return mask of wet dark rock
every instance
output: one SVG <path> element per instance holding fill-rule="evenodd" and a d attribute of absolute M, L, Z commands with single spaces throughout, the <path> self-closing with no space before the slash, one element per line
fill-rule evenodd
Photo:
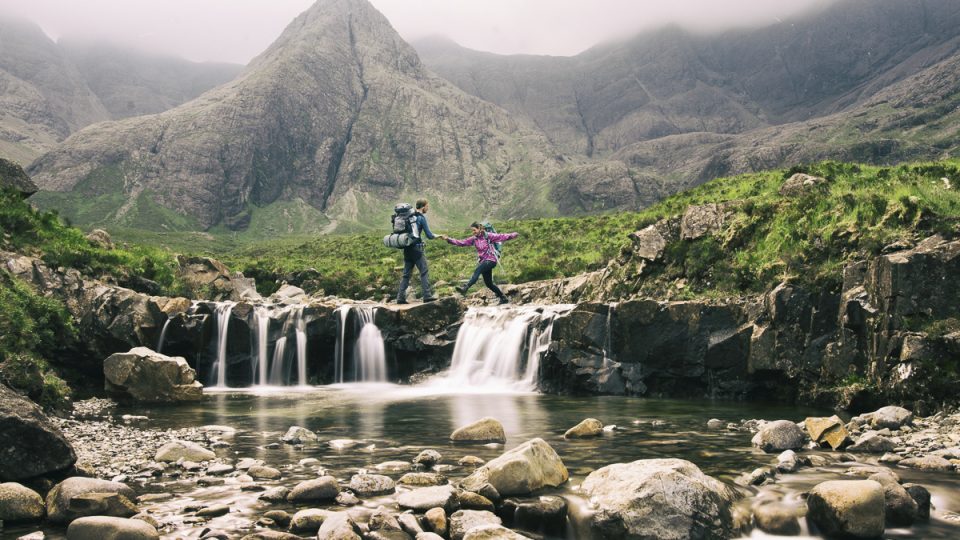
<path fill-rule="evenodd" d="M 38 187 L 26 173 L 20 165 L 12 161 L 0 157 L 0 189 L 12 189 L 19 193 L 21 197 L 25 199 L 38 191 Z"/>
<path fill-rule="evenodd" d="M 881 484 L 884 490 L 885 510 L 885 521 L 888 526 L 897 527 L 909 527 L 916 521 L 918 513 L 918 505 L 906 490 L 898 482 L 896 478 L 888 474 L 878 473 L 868 478 Z"/>
<path fill-rule="evenodd" d="M 77 461 L 77 457 L 72 446 L 55 424 L 51 422 L 37 405 L 8 388 L 4 384 L 0 384 L 0 481 L 21 480 L 67 469 Z"/>
<path fill-rule="evenodd" d="M 0 522 L 9 522 L 34 521 L 43 518 L 45 514 L 45 503 L 38 493 L 18 483 L 9 482 L 0 484 Z"/>
<path fill-rule="evenodd" d="M 718 540 L 733 537 L 732 503 L 738 496 L 722 483 L 704 474 L 692 463 L 677 459 L 648 459 L 630 463 L 609 465 L 591 473 L 581 485 L 581 491 L 596 504 L 596 512 L 590 519 L 590 530 L 602 537 L 618 537 L 700 539 Z"/>
<path fill-rule="evenodd" d="M 567 516 L 567 503 L 563 498 L 555 496 L 541 496 L 534 498 L 508 498 L 503 501 L 497 513 L 507 525 L 529 531 L 547 535 L 562 536 L 566 528 Z"/>
<path fill-rule="evenodd" d="M 885 502 L 883 486 L 873 480 L 851 480 L 849 481 L 829 481 L 821 483 L 814 487 L 807 498 L 808 516 L 821 532 L 829 537 L 878 538 L 885 530 Z"/>
<path fill-rule="evenodd" d="M 287 527 L 291 520 L 292 516 L 288 512 L 280 510 L 272 510 L 264 513 L 263 517 L 271 520 L 277 525 L 281 527 Z"/>
<path fill-rule="evenodd" d="M 73 521 L 67 529 L 67 540 L 155 540 L 159 538 L 157 530 L 146 522 L 139 520 L 102 516 L 94 516 L 90 517 L 82 517 Z"/>
<path fill-rule="evenodd" d="M 395 482 L 387 476 L 371 474 L 359 474 L 351 477 L 348 488 L 360 497 L 369 497 L 395 493 Z"/>
<path fill-rule="evenodd" d="M 426 449 L 421 452 L 414 458 L 413 463 L 421 465 L 428 469 L 439 463 L 442 459 L 442 455 L 438 451 L 431 449 Z"/>
<path fill-rule="evenodd" d="M 794 450 L 802 448 L 806 440 L 806 434 L 793 422 L 786 420 L 777 420 L 763 425 L 752 440 L 753 444 L 766 452 L 780 452 L 784 450 Z"/>
<path fill-rule="evenodd" d="M 917 504 L 917 519 L 920 520 L 925 521 L 929 520 L 931 507 L 931 497 L 930 493 L 925 487 L 914 484 L 904 484 L 903 486 L 907 492 L 914 500 Z"/>
<path fill-rule="evenodd" d="M 298 484 L 292 489 L 287 498 L 291 502 L 328 501 L 335 500 L 340 491 L 340 489 L 335 478 L 331 476 L 325 476 L 317 479 L 305 481 Z"/>

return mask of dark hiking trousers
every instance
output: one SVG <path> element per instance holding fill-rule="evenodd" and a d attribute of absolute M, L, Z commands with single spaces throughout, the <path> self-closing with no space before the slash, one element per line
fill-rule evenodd
<path fill-rule="evenodd" d="M 406 292 L 409 285 L 412 271 L 415 266 L 419 270 L 422 293 L 423 298 L 429 298 L 433 296 L 429 283 L 427 258 L 421 249 L 408 249 L 404 249 L 404 268 L 397 295 L 397 301 L 406 301 Z"/>
<path fill-rule="evenodd" d="M 492 276 L 493 269 L 498 265 L 495 261 L 484 260 L 479 263 L 470 279 L 463 289 L 466 290 L 476 283 L 478 279 L 482 276 L 485 284 L 500 299 L 504 298 L 504 294 L 502 292 L 493 281 Z"/>

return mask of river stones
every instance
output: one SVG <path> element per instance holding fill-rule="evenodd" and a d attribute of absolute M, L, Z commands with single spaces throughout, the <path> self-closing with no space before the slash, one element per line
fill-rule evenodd
<path fill-rule="evenodd" d="M 896 527 L 904 527 L 912 525 L 916 521 L 918 514 L 918 507 L 917 503 L 904 487 L 899 484 L 896 478 L 889 474 L 879 473 L 868 478 L 883 485 L 885 506 L 885 519 L 886 525 Z"/>
<path fill-rule="evenodd" d="M 371 531 L 400 531 L 402 530 L 398 519 L 384 507 L 380 505 L 370 516 L 368 520 L 368 526 Z"/>
<path fill-rule="evenodd" d="M 4 384 L 0 384 L 0 448 L 3 452 L 0 462 L 0 479 L 12 481 L 30 478 L 52 472 L 64 470 L 73 465 L 77 459 L 72 447 L 57 427 L 53 424 L 37 405 L 8 388 Z"/>
<path fill-rule="evenodd" d="M 340 506 L 355 506 L 360 504 L 362 502 L 354 494 L 348 491 L 341 491 L 337 496 L 335 500 L 336 504 Z"/>
<path fill-rule="evenodd" d="M 485 525 L 499 525 L 503 524 L 500 518 L 491 512 L 487 511 L 467 510 L 459 510 L 451 515 L 449 519 L 449 532 L 451 540 L 462 540 L 469 530 Z"/>
<path fill-rule="evenodd" d="M 247 469 L 247 474 L 252 478 L 256 480 L 273 480 L 281 478 L 282 474 L 278 469 L 264 466 L 254 466 Z"/>
<path fill-rule="evenodd" d="M 435 507 L 426 511 L 424 515 L 425 524 L 428 530 L 439 535 L 444 536 L 447 534 L 448 524 L 447 515 L 443 508 Z"/>
<path fill-rule="evenodd" d="M 591 473 L 581 485 L 581 490 L 596 506 L 596 513 L 590 518 L 589 526 L 598 537 L 623 538 L 661 538 L 675 540 L 718 540 L 733 537 L 732 503 L 737 497 L 736 493 L 717 480 L 705 474 L 694 464 L 680 459 L 647 459 L 624 464 L 609 465 Z"/>
<path fill-rule="evenodd" d="M 915 484 L 903 484 L 903 486 L 917 504 L 918 509 L 917 514 L 917 519 L 921 521 L 929 521 L 931 504 L 931 494 L 925 487 Z"/>
<path fill-rule="evenodd" d="M 298 426 L 291 426 L 281 439 L 284 443 L 291 444 L 300 444 L 304 442 L 314 442 L 318 440 L 317 434 L 305 428 Z"/>
<path fill-rule="evenodd" d="M 412 464 L 404 461 L 388 461 L 376 465 L 375 467 L 378 471 L 387 472 L 405 472 L 412 469 Z"/>
<path fill-rule="evenodd" d="M 923 457 L 902 459 L 898 464 L 899 466 L 928 471 L 946 472 L 954 470 L 955 466 L 951 461 L 939 456 L 928 455 Z"/>
<path fill-rule="evenodd" d="M 432 532 L 424 532 L 417 534 L 415 540 L 444 540 L 442 536 Z"/>
<path fill-rule="evenodd" d="M 854 444 L 847 448 L 848 451 L 856 453 L 874 453 L 881 454 L 894 451 L 897 445 L 891 440 L 875 431 L 869 431 L 859 437 Z"/>
<path fill-rule="evenodd" d="M 439 463 L 442 459 L 442 455 L 438 451 L 431 449 L 427 449 L 420 452 L 414 459 L 412 463 L 419 464 L 428 469 Z"/>
<path fill-rule="evenodd" d="M 412 472 L 404 474 L 397 482 L 402 485 L 423 487 L 421 486 L 433 486 L 442 485 L 447 483 L 447 479 L 444 475 L 437 473 Z"/>
<path fill-rule="evenodd" d="M 164 444 L 157 452 L 154 459 L 159 462 L 177 462 L 178 460 L 193 461 L 208 461 L 216 458 L 216 454 L 194 442 L 181 440 L 176 440 Z"/>
<path fill-rule="evenodd" d="M 38 493 L 18 483 L 9 482 L 0 484 L 0 522 L 34 521 L 43 518 L 45 514 L 45 503 Z"/>
<path fill-rule="evenodd" d="M 477 467 L 482 466 L 486 462 L 481 458 L 470 455 L 461 457 L 458 461 L 458 464 L 462 466 L 468 466 Z"/>
<path fill-rule="evenodd" d="M 911 425 L 913 418 L 913 413 L 905 408 L 894 406 L 886 406 L 868 414 L 869 418 L 869 425 L 874 429 L 882 429 L 887 428 L 893 430 L 897 430 L 906 425 Z"/>
<path fill-rule="evenodd" d="M 170 402 L 197 401 L 203 398 L 202 385 L 196 380 L 196 373 L 183 357 L 171 357 L 157 353 L 146 347 L 136 347 L 125 353 L 114 353 L 103 361 L 103 369 L 105 380 L 105 389 L 109 392 L 127 395 L 140 402 Z"/>
<path fill-rule="evenodd" d="M 320 528 L 317 534 L 317 539 L 334 540 L 361 540 L 361 530 L 350 516 L 342 512 L 329 515 Z"/>
<path fill-rule="evenodd" d="M 499 495 L 507 496 L 528 494 L 534 490 L 544 487 L 556 487 L 567 481 L 569 474 L 562 461 L 550 445 L 536 437 L 510 450 L 476 470 L 461 483 L 463 489 L 480 493 L 486 496 L 482 489 L 485 484 L 491 485 Z"/>
<path fill-rule="evenodd" d="M 123 496 L 130 500 L 135 500 L 136 496 L 132 489 L 121 483 L 85 477 L 71 477 L 58 484 L 47 494 L 46 503 L 48 519 L 56 523 L 67 523 L 79 517 L 82 517 L 86 514 L 78 513 L 71 508 L 71 501 L 76 497 L 90 493 L 115 493 Z"/>
<path fill-rule="evenodd" d="M 804 420 L 804 426 L 811 440 L 822 445 L 828 445 L 834 450 L 838 449 L 849 439 L 849 434 L 843 422 L 838 416 L 835 415 L 828 418 L 824 417 L 809 417 Z"/>
<path fill-rule="evenodd" d="M 495 419 L 490 417 L 485 418 L 459 428 L 452 433 L 450 437 L 451 441 L 458 442 L 476 442 L 489 443 L 493 442 L 502 444 L 506 442 L 505 432 L 501 423 Z"/>
<path fill-rule="evenodd" d="M 352 476 L 348 487 L 359 497 L 368 497 L 389 494 L 395 492 L 395 482 L 387 476 L 371 474 L 358 474 Z"/>
<path fill-rule="evenodd" d="M 764 532 L 772 535 L 787 536 L 795 536 L 801 534 L 801 526 L 799 520 L 803 513 L 802 509 L 797 508 L 781 503 L 773 503 L 761 504 L 754 507 L 753 512 L 754 522 L 757 528 Z"/>
<path fill-rule="evenodd" d="M 265 490 L 259 497 L 258 499 L 269 502 L 280 502 L 285 501 L 290 493 L 290 489 L 283 486 L 279 486 Z"/>
<path fill-rule="evenodd" d="M 779 455 L 778 456 L 778 461 L 776 467 L 777 471 L 784 473 L 792 473 L 799 469 L 800 465 L 800 460 L 798 455 L 792 450 L 786 450 Z"/>
<path fill-rule="evenodd" d="M 499 525 L 490 524 L 475 527 L 466 532 L 463 538 L 465 540 L 530 540 L 530 538 L 521 534 Z"/>
<path fill-rule="evenodd" d="M 449 485 L 421 488 L 402 493 L 398 498 L 398 504 L 401 509 L 409 509 L 415 512 L 425 512 L 433 508 L 441 508 L 448 511 L 453 510 L 456 506 L 457 499 L 455 487 Z"/>
<path fill-rule="evenodd" d="M 420 522 L 414 514 L 407 512 L 397 515 L 397 520 L 402 530 L 408 534 L 414 537 L 423 532 L 425 532 Z"/>
<path fill-rule="evenodd" d="M 331 512 L 320 509 L 312 508 L 298 511 L 289 519 L 289 530 L 300 534 L 307 533 L 313 535 L 318 531 L 327 517 L 331 515 Z"/>
<path fill-rule="evenodd" d="M 251 458 L 241 458 L 235 465 L 236 469 L 245 471 L 254 466 L 262 466 L 266 464 L 263 460 Z"/>
<path fill-rule="evenodd" d="M 599 420 L 592 418 L 587 418 L 565 432 L 564 437 L 567 438 L 587 438 L 602 435 L 603 431 L 603 424 Z"/>
<path fill-rule="evenodd" d="M 806 439 L 806 434 L 793 422 L 786 420 L 777 420 L 763 425 L 752 440 L 753 444 L 765 452 L 781 452 L 785 450 L 794 450 L 802 448 Z"/>
<path fill-rule="evenodd" d="M 494 504 L 487 498 L 479 494 L 468 491 L 463 491 L 458 493 L 458 504 L 461 509 L 468 510 L 484 510 L 492 512 L 495 510 Z"/>
<path fill-rule="evenodd" d="M 496 513 L 503 519 L 506 524 L 527 530 L 554 536 L 563 536 L 566 526 L 567 510 L 567 503 L 563 498 L 555 496 L 542 496 L 528 499 L 510 498 L 503 501 Z"/>
<path fill-rule="evenodd" d="M 202 508 L 196 512 L 196 516 L 208 518 L 211 517 L 216 517 L 228 514 L 230 511 L 230 507 L 225 504 L 215 504 Z"/>
<path fill-rule="evenodd" d="M 291 502 L 324 501 L 333 501 L 341 491 L 334 476 L 324 476 L 317 479 L 309 480 L 300 483 L 292 489 L 287 498 Z"/>
<path fill-rule="evenodd" d="M 81 494 L 70 499 L 68 506 L 69 512 L 77 516 L 92 516 L 97 515 L 128 518 L 137 514 L 139 510 L 135 504 L 122 494 L 116 493 L 93 492 Z"/>
<path fill-rule="evenodd" d="M 261 530 L 243 537 L 242 540 L 304 540 L 300 536 L 289 533 L 279 531 Z"/>
<path fill-rule="evenodd" d="M 67 540 L 155 540 L 159 538 L 158 530 L 142 520 L 103 516 L 92 516 L 76 519 L 70 524 L 67 530 Z"/>
<path fill-rule="evenodd" d="M 883 486 L 872 480 L 844 480 L 823 482 L 814 487 L 807 498 L 808 516 L 821 532 L 830 537 L 877 538 L 883 534 L 885 518 L 885 503 Z"/>

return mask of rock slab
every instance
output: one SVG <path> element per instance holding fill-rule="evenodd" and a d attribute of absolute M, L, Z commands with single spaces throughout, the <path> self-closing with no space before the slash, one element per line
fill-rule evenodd
<path fill-rule="evenodd" d="M 67 469 L 75 463 L 77 458 L 73 448 L 57 427 L 53 425 L 39 407 L 31 401 L 21 396 L 4 385 L 0 383 L 0 481 L 16 481 Z"/>
<path fill-rule="evenodd" d="M 171 357 L 157 353 L 145 347 L 136 347 L 125 353 L 116 353 L 104 360 L 105 390 L 109 392 L 128 396 L 139 402 L 174 402 L 197 401 L 203 397 L 201 384 L 196 381 L 196 373 L 183 357 Z"/>
<path fill-rule="evenodd" d="M 870 480 L 846 480 L 821 482 L 811 490 L 807 500 L 808 516 L 821 532 L 829 537 L 876 538 L 883 534 L 885 526 L 885 503 L 884 490 L 880 483 Z"/>

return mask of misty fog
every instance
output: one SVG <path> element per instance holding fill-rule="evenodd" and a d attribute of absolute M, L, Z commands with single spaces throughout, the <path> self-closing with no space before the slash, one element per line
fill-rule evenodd
<path fill-rule="evenodd" d="M 575 0 L 371 0 L 406 40 L 413 40 L 432 35 L 444 35 L 469 48 L 503 54 L 531 54 L 574 55 L 598 43 L 673 22 L 694 30 L 712 31 L 733 27 L 775 24 L 784 17 L 824 5 L 830 0 L 793 0 L 789 2 L 770 2 L 766 0 L 675 0 L 670 3 L 632 0 L 595 0 L 589 3 Z M 310 0 L 31 0 L 0 0 L 0 14 L 24 18 L 39 24 L 50 37 L 105 41 L 127 45 L 146 51 L 183 57 L 195 61 L 217 61 L 245 63 L 265 49 L 292 19 L 314 3 Z"/>

